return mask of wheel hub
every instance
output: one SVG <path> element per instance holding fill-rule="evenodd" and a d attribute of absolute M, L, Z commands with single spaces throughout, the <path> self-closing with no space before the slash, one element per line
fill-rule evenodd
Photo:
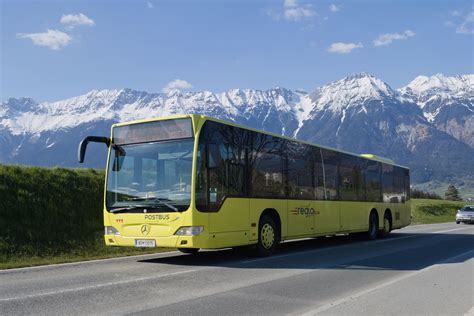
<path fill-rule="evenodd" d="M 390 229 L 390 222 L 388 218 L 385 218 L 384 221 L 384 231 L 385 233 L 389 233 Z"/>
<path fill-rule="evenodd" d="M 262 246 L 266 249 L 270 249 L 273 245 L 275 241 L 275 233 L 273 228 L 270 224 L 266 223 L 265 223 L 262 228 L 261 231 L 261 238 Z"/>

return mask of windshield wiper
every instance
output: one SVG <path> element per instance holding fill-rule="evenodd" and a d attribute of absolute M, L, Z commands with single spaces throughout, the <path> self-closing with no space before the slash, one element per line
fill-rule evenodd
<path fill-rule="evenodd" d="M 142 209 L 153 208 L 153 206 L 143 205 L 132 205 L 134 206 L 130 206 L 124 207 L 111 209 L 109 212 L 112 213 L 117 213 L 131 211 L 129 210 Z"/>
<path fill-rule="evenodd" d="M 163 201 L 158 201 L 163 205 L 164 205 L 170 209 L 176 212 L 180 211 L 179 210 L 179 209 L 172 205 L 168 203 Z"/>
<path fill-rule="evenodd" d="M 164 205 L 170 209 L 178 213 L 179 209 L 169 203 L 165 202 L 166 201 L 171 201 L 170 199 L 164 198 L 155 198 L 137 197 L 132 197 L 134 198 L 130 198 L 130 200 L 139 201 L 150 201 L 157 202 L 161 205 Z"/>

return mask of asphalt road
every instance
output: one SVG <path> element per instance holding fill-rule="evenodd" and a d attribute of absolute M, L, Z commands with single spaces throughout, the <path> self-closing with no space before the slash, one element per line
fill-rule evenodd
<path fill-rule="evenodd" d="M 277 255 L 267 258 L 248 258 L 228 250 L 206 251 L 194 256 L 175 252 L 79 263 L 0 271 L 0 314 L 50 314 L 61 315 L 80 314 L 215 315 L 270 314 L 391 315 L 474 315 L 474 225 L 437 224 L 407 227 L 393 232 L 389 238 L 373 241 L 364 241 L 359 238 L 343 237 L 322 238 L 284 243 Z"/>

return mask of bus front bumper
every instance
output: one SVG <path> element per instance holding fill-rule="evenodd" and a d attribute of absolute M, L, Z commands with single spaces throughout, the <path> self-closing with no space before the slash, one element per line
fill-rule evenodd
<path fill-rule="evenodd" d="M 112 235 L 104 235 L 106 245 L 111 246 L 118 246 L 135 247 L 137 240 L 155 240 L 155 247 L 164 248 L 200 248 L 215 249 L 253 244 L 257 241 L 249 240 L 247 231 L 239 231 L 237 232 L 213 233 L 203 233 L 198 235 L 192 236 L 185 235 L 185 236 L 174 235 L 162 237 L 146 236 L 134 236 Z"/>
<path fill-rule="evenodd" d="M 104 235 L 105 243 L 108 246 L 117 246 L 132 247 L 136 247 L 136 241 L 151 240 L 155 240 L 155 247 L 162 248 L 212 248 L 212 246 L 209 242 L 209 235 L 195 236 L 176 236 L 176 235 L 164 237 L 154 237 L 150 236 L 144 237 L 138 237 L 115 235 Z"/>

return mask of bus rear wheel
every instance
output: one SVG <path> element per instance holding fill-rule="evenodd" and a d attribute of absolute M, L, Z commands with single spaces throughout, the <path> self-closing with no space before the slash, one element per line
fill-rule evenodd
<path fill-rule="evenodd" d="M 383 228 L 380 232 L 380 237 L 382 237 L 383 238 L 388 236 L 392 229 L 392 222 L 391 215 L 389 211 L 386 211 L 384 215 Z"/>
<path fill-rule="evenodd" d="M 278 241 L 277 237 L 278 235 L 276 228 L 275 222 L 270 216 L 264 215 L 261 219 L 259 225 L 259 233 L 258 242 L 256 246 L 257 256 L 269 256 L 273 254 L 276 249 Z"/>
<path fill-rule="evenodd" d="M 369 226 L 367 234 L 368 239 L 370 240 L 374 240 L 377 238 L 378 232 L 378 217 L 376 212 L 371 212 L 370 216 L 369 217 Z"/>
<path fill-rule="evenodd" d="M 186 254 L 195 254 L 201 249 L 199 248 L 178 248 L 179 251 Z"/>

